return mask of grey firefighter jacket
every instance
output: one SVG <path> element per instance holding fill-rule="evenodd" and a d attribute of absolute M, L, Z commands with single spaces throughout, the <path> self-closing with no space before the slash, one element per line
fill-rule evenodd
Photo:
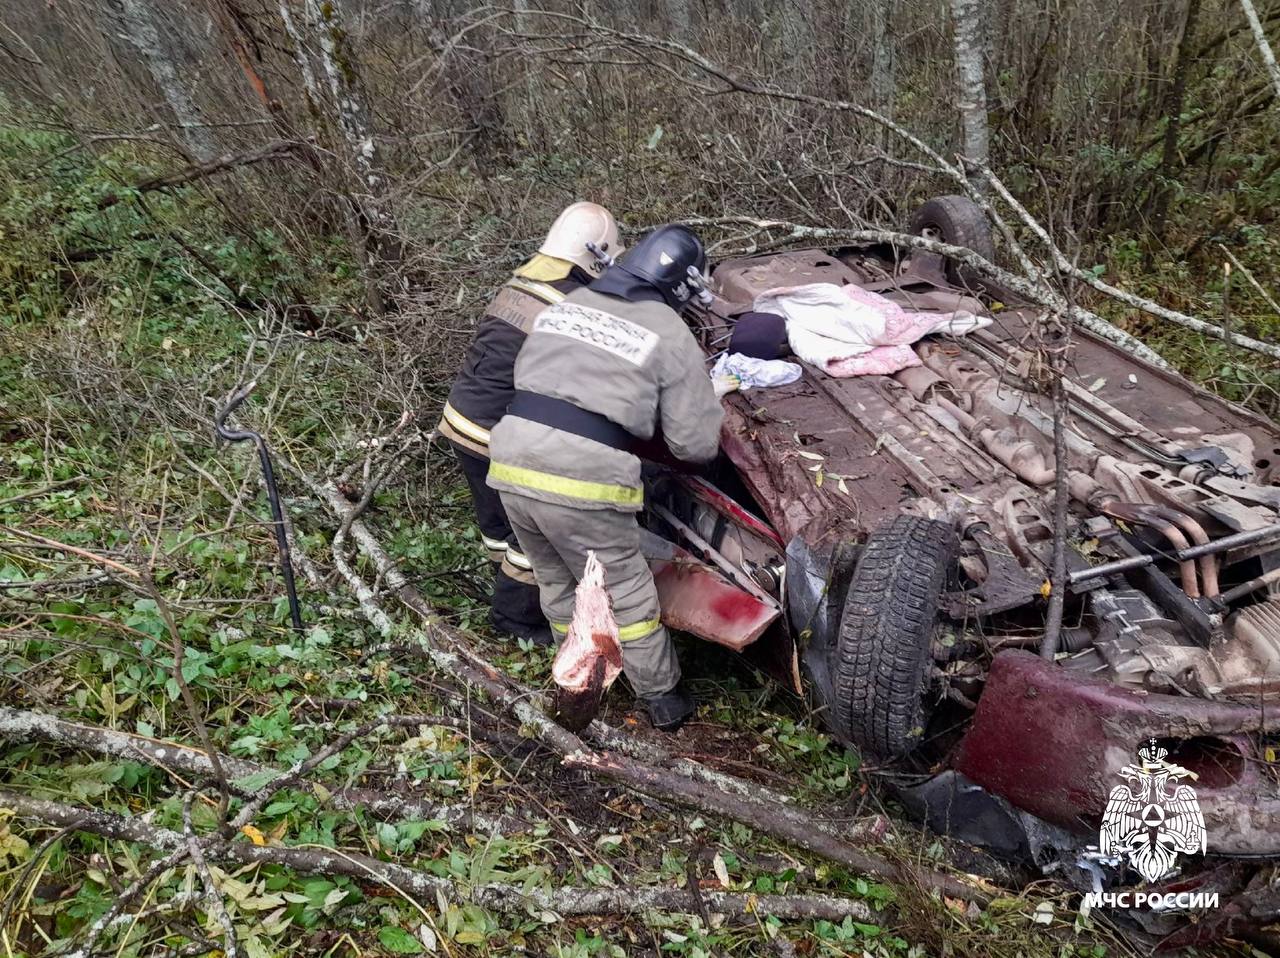
<path fill-rule="evenodd" d="M 651 439 L 658 425 L 673 455 L 688 462 L 709 462 L 717 453 L 723 412 L 704 366 L 702 353 L 690 330 L 673 310 L 661 302 L 630 302 L 583 288 L 538 314 L 515 365 L 515 389 L 554 397 L 605 417 L 640 439 Z M 489 487 L 545 501 L 580 507 L 638 511 L 643 503 L 640 460 L 634 455 L 558 429 L 508 414 L 491 430 Z"/>

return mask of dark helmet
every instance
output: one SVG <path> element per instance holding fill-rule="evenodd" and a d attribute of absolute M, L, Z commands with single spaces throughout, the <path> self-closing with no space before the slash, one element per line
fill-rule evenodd
<path fill-rule="evenodd" d="M 679 312 L 696 293 L 697 287 L 690 281 L 689 268 L 694 267 L 700 275 L 705 273 L 707 264 L 706 255 L 702 242 L 691 230 L 683 226 L 673 224 L 660 227 L 646 236 L 626 252 L 616 264 L 617 268 L 655 288 L 671 308 Z"/>

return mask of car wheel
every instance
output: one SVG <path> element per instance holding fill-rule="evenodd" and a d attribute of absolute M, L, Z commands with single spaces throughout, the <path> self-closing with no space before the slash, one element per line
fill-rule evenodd
<path fill-rule="evenodd" d="M 956 246 L 965 247 L 994 263 L 995 251 L 991 226 L 982 210 L 969 198 L 958 195 L 945 195 L 928 200 L 913 216 L 908 230 L 911 234 Z M 945 264 L 945 274 L 949 282 L 962 286 L 967 285 L 966 281 L 975 277 L 974 271 L 948 258 Z"/>
<path fill-rule="evenodd" d="M 872 534 L 863 547 L 850 581 L 837 640 L 831 651 L 832 717 L 837 737 L 878 756 L 888 758 L 909 752 L 919 743 L 925 721 L 924 698 L 928 683 L 932 641 L 939 621 L 938 600 L 946 584 L 958 544 L 956 534 L 947 523 L 904 514 Z"/>

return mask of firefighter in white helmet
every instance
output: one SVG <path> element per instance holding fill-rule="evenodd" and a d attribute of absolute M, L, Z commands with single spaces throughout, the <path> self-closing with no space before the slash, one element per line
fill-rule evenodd
<path fill-rule="evenodd" d="M 623 252 L 617 225 L 607 209 L 591 202 L 578 202 L 561 211 L 535 255 L 519 267 L 494 297 L 478 325 L 461 370 L 452 387 L 438 429 L 452 443 L 471 493 L 485 553 L 496 566 L 491 621 L 498 631 L 547 645 L 555 640 L 540 609 L 538 591 L 529 561 L 520 548 L 496 491 L 487 486 L 490 429 L 503 417 L 513 396 L 513 368 L 536 314 L 602 274 L 606 264 L 592 248 L 609 257 Z"/>

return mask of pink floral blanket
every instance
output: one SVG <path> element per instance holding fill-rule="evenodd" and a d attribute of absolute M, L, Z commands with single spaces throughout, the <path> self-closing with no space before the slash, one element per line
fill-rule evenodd
<path fill-rule="evenodd" d="M 773 289 L 756 298 L 754 310 L 784 315 L 791 348 L 802 359 L 835 377 L 881 374 L 887 375 L 921 363 L 911 345 L 926 335 L 941 333 L 961 335 L 990 324 L 993 320 L 964 311 L 949 313 L 909 311 L 883 296 L 852 285 L 818 284 Z"/>

